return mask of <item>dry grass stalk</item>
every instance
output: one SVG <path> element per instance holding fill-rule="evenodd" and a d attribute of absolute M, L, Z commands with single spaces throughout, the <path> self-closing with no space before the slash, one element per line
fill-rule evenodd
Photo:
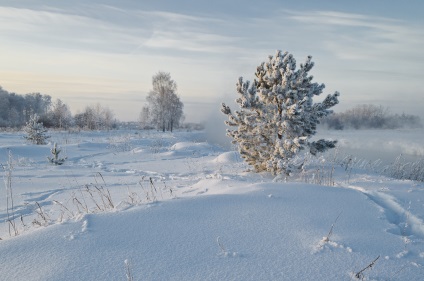
<path fill-rule="evenodd" d="M 326 234 L 328 235 L 324 237 L 323 242 L 327 242 L 329 241 L 331 236 L 332 236 L 334 227 L 337 221 L 342 213 L 341 211 L 338 216 L 337 216 L 335 220 L 331 226 L 331 227 L 328 234 Z"/>
<path fill-rule="evenodd" d="M 371 263 L 361 270 L 355 274 L 355 277 L 358 279 L 364 280 L 365 277 L 363 273 L 365 270 L 370 269 L 374 266 L 376 262 L 380 257 L 380 255 L 378 255 L 378 257 L 374 259 Z"/>
<path fill-rule="evenodd" d="M 127 259 L 124 261 L 125 265 L 125 269 L 127 281 L 134 281 L 134 277 L 132 273 L 132 267 L 131 262 Z"/>
<path fill-rule="evenodd" d="M 47 225 L 48 223 L 48 219 L 49 219 L 47 214 L 42 210 L 41 206 L 37 201 L 36 203 L 37 207 L 36 211 L 40 218 L 42 218 L 44 222 L 44 225 Z"/>
<path fill-rule="evenodd" d="M 222 252 L 222 253 L 226 253 L 227 251 L 224 246 L 221 242 L 220 240 L 220 236 L 218 236 L 216 240 L 218 245 Z"/>
<path fill-rule="evenodd" d="M 8 152 L 8 160 L 6 166 L 2 165 L 4 170 L 5 170 L 6 176 L 5 174 L 6 181 L 5 179 L 6 189 L 6 208 L 7 218 L 6 222 L 8 223 L 9 236 L 16 236 L 19 234 L 15 221 L 14 206 L 13 195 L 12 182 L 13 160 L 12 154 L 10 150 Z"/>
<path fill-rule="evenodd" d="M 70 216 L 69 217 L 71 218 L 75 216 L 74 213 L 69 210 L 65 205 L 60 202 L 56 200 L 53 200 L 53 202 L 61 207 L 61 209 L 62 209 L 68 212 Z"/>

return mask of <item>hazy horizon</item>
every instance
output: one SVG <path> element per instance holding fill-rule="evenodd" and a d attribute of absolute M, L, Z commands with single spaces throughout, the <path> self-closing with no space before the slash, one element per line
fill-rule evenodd
<path fill-rule="evenodd" d="M 293 53 L 299 65 L 308 55 L 312 55 L 315 66 L 311 72 L 315 82 L 326 84 L 325 93 L 341 92 L 340 103 L 334 111 L 342 111 L 359 104 L 375 104 L 390 108 L 393 113 L 408 113 L 423 116 L 421 108 L 424 98 L 421 82 L 424 55 L 421 50 L 424 40 L 423 19 L 420 12 L 424 6 L 421 1 L 409 1 L 407 5 L 393 1 L 358 1 L 354 3 L 327 1 L 305 1 L 299 2 L 268 0 L 259 3 L 251 1 L 195 1 L 129 1 L 74 1 L 70 4 L 56 1 L 0 1 L 0 38 L 7 44 L 0 45 L 1 55 L 0 84 L 7 91 L 22 94 L 38 92 L 62 99 L 76 113 L 88 105 L 99 103 L 113 110 L 117 118 L 123 121 L 137 120 L 147 94 L 151 89 L 151 77 L 159 71 L 169 72 L 178 85 L 178 92 L 185 107 L 186 122 L 207 121 L 213 112 L 219 113 L 219 102 L 236 99 L 235 84 L 239 76 L 252 81 L 256 67 L 279 49 Z"/>

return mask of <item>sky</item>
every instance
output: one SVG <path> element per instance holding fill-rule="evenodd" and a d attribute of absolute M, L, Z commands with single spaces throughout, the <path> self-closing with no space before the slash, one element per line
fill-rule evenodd
<path fill-rule="evenodd" d="M 274 0 L 254 1 L 250 0 L 180 1 L 165 0 L 145 1 L 130 0 L 108 1 L 0 0 L 0 86 L 7 91 L 22 94 L 37 92 L 59 98 L 69 106 L 74 114 L 88 106 L 98 103 L 112 109 L 118 119 L 124 121 L 137 120 L 147 95 L 152 88 L 152 76 L 161 71 L 169 72 L 178 86 L 178 93 L 185 106 L 186 122 L 202 122 L 219 112 L 219 103 L 236 99 L 236 81 L 241 75 L 247 80 L 253 80 L 256 67 L 277 50 L 289 51 L 300 65 L 308 55 L 312 55 L 315 66 L 311 72 L 315 81 L 327 85 L 323 95 L 337 91 L 341 92 L 340 103 L 334 109 L 337 113 L 360 104 L 375 104 L 390 108 L 391 112 L 415 114 L 423 117 L 424 91 L 421 83 L 424 76 L 424 16 L 424 1 L 363 0 L 353 1 L 296 1 Z"/>

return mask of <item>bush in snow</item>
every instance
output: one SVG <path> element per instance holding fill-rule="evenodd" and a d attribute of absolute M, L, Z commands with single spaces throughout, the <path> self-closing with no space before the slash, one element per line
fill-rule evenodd
<path fill-rule="evenodd" d="M 46 136 L 47 129 L 44 128 L 43 123 L 39 122 L 39 116 L 36 114 L 34 114 L 30 116 L 30 120 L 27 122 L 25 128 L 24 126 L 24 131 L 25 131 L 27 135 L 23 136 L 28 140 L 34 144 L 41 145 L 46 144 L 46 138 L 47 140 L 50 136 Z"/>
<path fill-rule="evenodd" d="M 370 104 L 365 104 L 361 105 L 358 105 L 346 111 L 334 114 L 323 119 L 323 123 L 330 129 L 334 129 L 339 130 L 344 128 L 363 129 L 361 128 L 374 129 L 385 129 L 408 128 L 422 128 L 421 120 L 419 116 L 404 113 L 400 115 L 390 113 L 389 109 L 383 107 Z"/>
<path fill-rule="evenodd" d="M 277 51 L 276 56 L 269 56 L 269 61 L 258 66 L 255 74 L 257 78 L 251 85 L 249 81 L 244 82 L 241 76 L 237 83 L 237 91 L 240 96 L 236 101 L 241 109 L 233 114 L 229 107 L 223 103 L 221 111 L 228 116 L 227 125 L 236 128 L 232 130 L 227 130 L 227 135 L 232 138 L 234 144 L 238 144 L 239 152 L 248 164 L 252 166 L 256 172 L 266 171 L 276 174 L 288 174 L 296 168 L 300 168 L 299 164 L 295 166 L 290 160 L 301 150 L 307 147 L 312 155 L 322 152 L 334 147 L 336 142 L 322 139 L 315 141 L 308 141 L 316 132 L 316 127 L 320 119 L 333 112 L 328 109 L 338 103 L 339 92 L 327 96 L 322 102 L 313 103 L 313 97 L 321 94 L 324 88 L 324 84 L 312 83 L 313 76 L 308 75 L 314 64 L 309 55 L 304 64 L 296 71 L 296 62 L 293 56 L 286 52 Z"/>
<path fill-rule="evenodd" d="M 66 158 L 59 158 L 59 155 L 61 151 L 62 150 L 58 148 L 57 143 L 54 143 L 54 145 L 52 149 L 51 148 L 51 152 L 53 156 L 54 157 L 47 157 L 50 163 L 57 165 L 61 165 L 65 162 Z"/>

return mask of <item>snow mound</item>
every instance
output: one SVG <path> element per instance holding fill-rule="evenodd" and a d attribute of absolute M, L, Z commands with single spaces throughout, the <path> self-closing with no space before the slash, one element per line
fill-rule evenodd
<path fill-rule="evenodd" d="M 231 152 L 226 152 L 221 154 L 213 160 L 213 162 L 218 163 L 233 163 L 240 162 L 241 160 L 240 154 L 238 152 L 234 151 L 229 151 Z"/>
<path fill-rule="evenodd" d="M 398 262 L 407 262 L 407 256 L 396 256 L 404 247 L 402 239 L 384 230 L 390 225 L 387 221 L 379 219 L 379 210 L 358 191 L 302 184 L 290 184 L 262 183 L 256 185 L 256 191 L 236 195 L 226 194 L 186 198 L 133 208 L 125 211 L 102 214 L 89 214 L 76 221 L 53 226 L 0 243 L 0 261 L 2 265 L 2 280 L 121 280 L 125 278 L 123 269 L 125 260 L 131 260 L 131 271 L 137 280 L 349 280 L 349 272 L 355 270 L 354 265 L 365 263 L 372 260 L 379 254 L 390 258 L 377 264 L 378 270 L 365 272 L 373 280 L 387 280 L 394 269 L 399 269 Z M 334 232 L 329 241 L 317 247 L 321 237 L 326 234 L 340 211 L 344 211 L 335 225 Z M 420 273 L 418 268 L 413 275 L 409 266 L 403 273 L 410 273 L 409 277 L 417 277 Z M 210 189 L 223 181 L 209 181 Z M 402 280 L 413 280 L 406 275 L 398 274 Z M 239 182 L 240 187 L 248 187 L 243 183 Z M 422 265 L 422 260 L 416 259 Z"/>
<path fill-rule="evenodd" d="M 170 150 L 172 155 L 177 155 L 198 156 L 206 156 L 212 154 L 210 153 L 217 149 L 216 148 L 208 143 L 204 142 L 199 143 L 191 142 L 178 142 L 171 146 Z"/>
<path fill-rule="evenodd" d="M 206 144 L 204 143 L 203 143 L 185 142 L 177 142 L 179 143 L 175 143 L 171 148 L 171 150 L 176 151 L 191 151 L 196 150 L 200 147 L 202 147 Z"/>

